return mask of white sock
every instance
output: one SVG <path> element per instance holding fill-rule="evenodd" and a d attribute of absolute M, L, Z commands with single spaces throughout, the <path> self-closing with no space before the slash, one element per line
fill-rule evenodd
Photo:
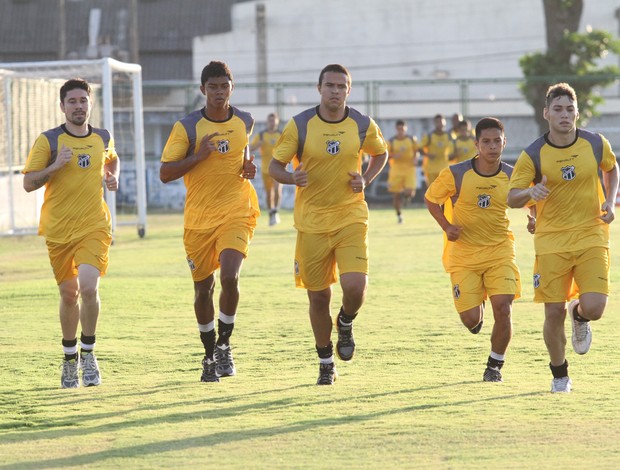
<path fill-rule="evenodd" d="M 234 323 L 236 318 L 236 314 L 232 315 L 228 315 L 220 311 L 219 314 L 219 320 L 226 324 L 232 324 Z"/>
<path fill-rule="evenodd" d="M 490 353 L 490 357 L 498 361 L 504 361 L 505 359 L 505 354 L 499 354 L 492 351 Z"/>
<path fill-rule="evenodd" d="M 200 332 L 209 332 L 215 329 L 215 323 L 216 322 L 212 321 L 206 324 L 202 324 L 198 323 L 197 325 Z"/>

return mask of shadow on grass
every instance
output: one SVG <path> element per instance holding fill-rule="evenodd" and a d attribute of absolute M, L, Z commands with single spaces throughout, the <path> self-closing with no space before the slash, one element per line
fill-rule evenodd
<path fill-rule="evenodd" d="M 399 414 L 472 405 L 485 402 L 546 395 L 542 392 L 530 392 L 518 394 L 458 400 L 447 403 L 422 403 L 406 406 L 394 406 L 389 409 L 368 413 L 362 413 L 345 416 L 302 420 L 279 426 L 222 432 L 219 428 L 210 433 L 190 438 L 161 440 L 152 443 L 136 445 L 62 458 L 25 461 L 14 464 L 0 465 L 0 469 L 17 469 L 26 466 L 52 468 L 83 465 L 96 465 L 110 459 L 129 458 L 143 455 L 205 447 L 222 444 L 303 432 L 310 430 L 362 422 Z M 124 420 L 116 423 L 108 423 L 98 426 L 67 428 L 79 423 L 71 422 L 59 422 L 52 426 L 63 428 L 9 433 L 4 435 L 5 442 L 27 441 L 62 438 L 94 433 L 109 433 L 119 429 L 125 430 L 130 427 L 138 429 L 155 424 L 168 423 L 190 423 L 197 420 L 225 418 L 256 410 L 271 411 L 299 406 L 308 407 L 308 402 L 300 403 L 296 396 L 281 399 L 257 401 L 250 404 L 223 407 L 197 412 L 170 413 L 164 416 Z M 464 381 L 455 383 L 385 392 L 360 396 L 357 399 L 372 399 L 387 395 L 408 394 L 417 392 L 479 383 L 479 381 Z M 105 413 L 87 416 L 80 416 L 81 422 L 88 422 L 94 419 L 121 416 L 139 412 L 140 408 L 123 412 Z M 205 400 L 161 404 L 154 407 L 145 406 L 141 408 L 151 410 L 198 404 L 212 399 L 206 397 Z M 236 397 L 223 397 L 220 401 L 224 403 L 234 401 Z M 280 392 L 286 389 L 278 389 L 258 394 L 263 395 L 273 392 Z M 299 385 L 287 388 L 314 387 L 314 385 Z M 329 402 L 334 400 L 330 395 Z"/>

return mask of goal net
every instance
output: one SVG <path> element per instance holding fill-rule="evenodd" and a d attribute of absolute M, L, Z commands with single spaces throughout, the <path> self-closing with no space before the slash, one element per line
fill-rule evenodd
<path fill-rule="evenodd" d="M 139 236 L 143 238 L 146 228 L 146 192 L 141 67 L 108 58 L 93 60 L 9 63 L 0 63 L 0 235 L 12 235 L 36 233 L 43 199 L 44 187 L 33 193 L 26 193 L 23 188 L 23 169 L 30 149 L 38 135 L 45 130 L 59 126 L 65 120 L 59 106 L 59 89 L 66 80 L 77 77 L 83 78 L 90 83 L 93 94 L 93 107 L 90 122 L 93 126 L 107 128 L 113 135 L 117 152 L 121 161 L 121 173 L 118 191 L 104 193 L 112 216 L 113 229 L 118 224 L 136 224 Z"/>

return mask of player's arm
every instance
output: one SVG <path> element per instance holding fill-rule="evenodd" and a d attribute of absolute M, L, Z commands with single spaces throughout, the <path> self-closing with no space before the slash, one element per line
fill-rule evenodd
<path fill-rule="evenodd" d="M 269 168 L 269 173 L 272 178 L 282 184 L 293 184 L 297 186 L 304 187 L 308 184 L 308 180 L 307 172 L 303 168 L 303 163 L 299 163 L 293 172 L 289 172 L 286 168 L 288 163 L 282 162 L 272 157 Z"/>
<path fill-rule="evenodd" d="M 116 191 L 118 188 L 118 177 L 120 173 L 120 162 L 118 156 L 104 164 L 104 181 L 106 188 L 110 191 Z"/>
<path fill-rule="evenodd" d="M 362 176 L 364 185 L 364 187 L 368 186 L 378 175 L 382 170 L 385 166 L 388 159 L 388 153 L 387 151 L 379 155 L 371 156 L 366 170 Z"/>
<path fill-rule="evenodd" d="M 606 199 L 601 208 L 603 213 L 601 219 L 606 223 L 611 223 L 615 217 L 615 203 L 617 195 L 619 182 L 619 168 L 616 162 L 610 171 L 603 171 L 603 184 L 605 188 Z"/>
<path fill-rule="evenodd" d="M 64 167 L 72 159 L 73 153 L 72 149 L 63 144 L 62 148 L 58 153 L 55 160 L 44 169 L 37 171 L 31 171 L 24 174 L 23 186 L 26 191 L 29 192 L 39 189 L 48 182 L 53 175 Z"/>
<path fill-rule="evenodd" d="M 217 132 L 204 137 L 195 153 L 180 160 L 174 161 L 162 162 L 160 169 L 160 179 L 164 184 L 180 178 L 183 176 L 197 165 L 208 158 L 215 149 L 217 145 L 211 139 L 219 134 Z M 164 148 L 164 153 L 167 151 Z"/>
<path fill-rule="evenodd" d="M 434 218 L 445 233 L 449 241 L 456 241 L 459 237 L 462 230 L 462 227 L 457 226 L 450 223 L 445 216 L 442 207 L 438 204 L 431 201 L 425 196 L 425 203 L 428 210 L 432 217 Z"/>

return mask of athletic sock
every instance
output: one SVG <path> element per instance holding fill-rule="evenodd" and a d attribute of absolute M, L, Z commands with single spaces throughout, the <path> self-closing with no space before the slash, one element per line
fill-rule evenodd
<path fill-rule="evenodd" d="M 355 313 L 353 316 L 345 314 L 343 307 L 341 305 L 341 308 L 338 315 L 338 323 L 342 326 L 350 326 L 358 314 L 359 313 Z"/>
<path fill-rule="evenodd" d="M 78 356 L 77 337 L 72 340 L 67 340 L 63 339 L 62 342 L 63 349 L 65 361 L 73 360 L 77 360 Z"/>
<path fill-rule="evenodd" d="M 559 378 L 568 377 L 568 363 L 566 359 L 563 364 L 559 366 L 553 366 L 550 362 L 549 366 L 553 375 L 554 378 Z"/>
<path fill-rule="evenodd" d="M 333 343 L 330 341 L 328 345 L 324 347 L 320 347 L 316 346 L 316 348 L 320 363 L 325 364 L 334 363 L 333 356 Z"/>
<path fill-rule="evenodd" d="M 480 332 L 483 325 L 483 321 L 481 320 L 475 327 L 471 328 L 469 328 L 469 331 L 473 334 L 477 334 Z"/>
<path fill-rule="evenodd" d="M 227 315 L 220 311 L 218 322 L 218 334 L 217 345 L 221 346 L 229 343 L 230 337 L 234 328 L 235 318 L 236 320 L 236 315 Z"/>
<path fill-rule="evenodd" d="M 205 350 L 205 356 L 210 360 L 214 360 L 214 353 L 215 349 L 216 335 L 214 325 L 214 320 L 205 325 L 203 324 L 198 324 L 198 328 L 200 333 L 200 338 Z"/>
<path fill-rule="evenodd" d="M 96 338 L 95 335 L 91 336 L 87 336 L 82 333 L 80 339 L 80 345 L 81 353 L 82 357 L 85 354 L 92 353 L 95 347 Z"/>
<path fill-rule="evenodd" d="M 590 320 L 583 317 L 578 314 L 578 309 L 579 303 L 576 303 L 574 307 L 572 312 L 571 313 L 574 319 L 579 322 L 583 323 L 585 322 L 589 322 Z"/>
<path fill-rule="evenodd" d="M 491 368 L 492 369 L 501 370 L 504 364 L 504 360 L 502 359 L 498 359 L 491 356 L 495 353 L 491 353 L 488 358 L 487 363 L 487 367 Z"/>

